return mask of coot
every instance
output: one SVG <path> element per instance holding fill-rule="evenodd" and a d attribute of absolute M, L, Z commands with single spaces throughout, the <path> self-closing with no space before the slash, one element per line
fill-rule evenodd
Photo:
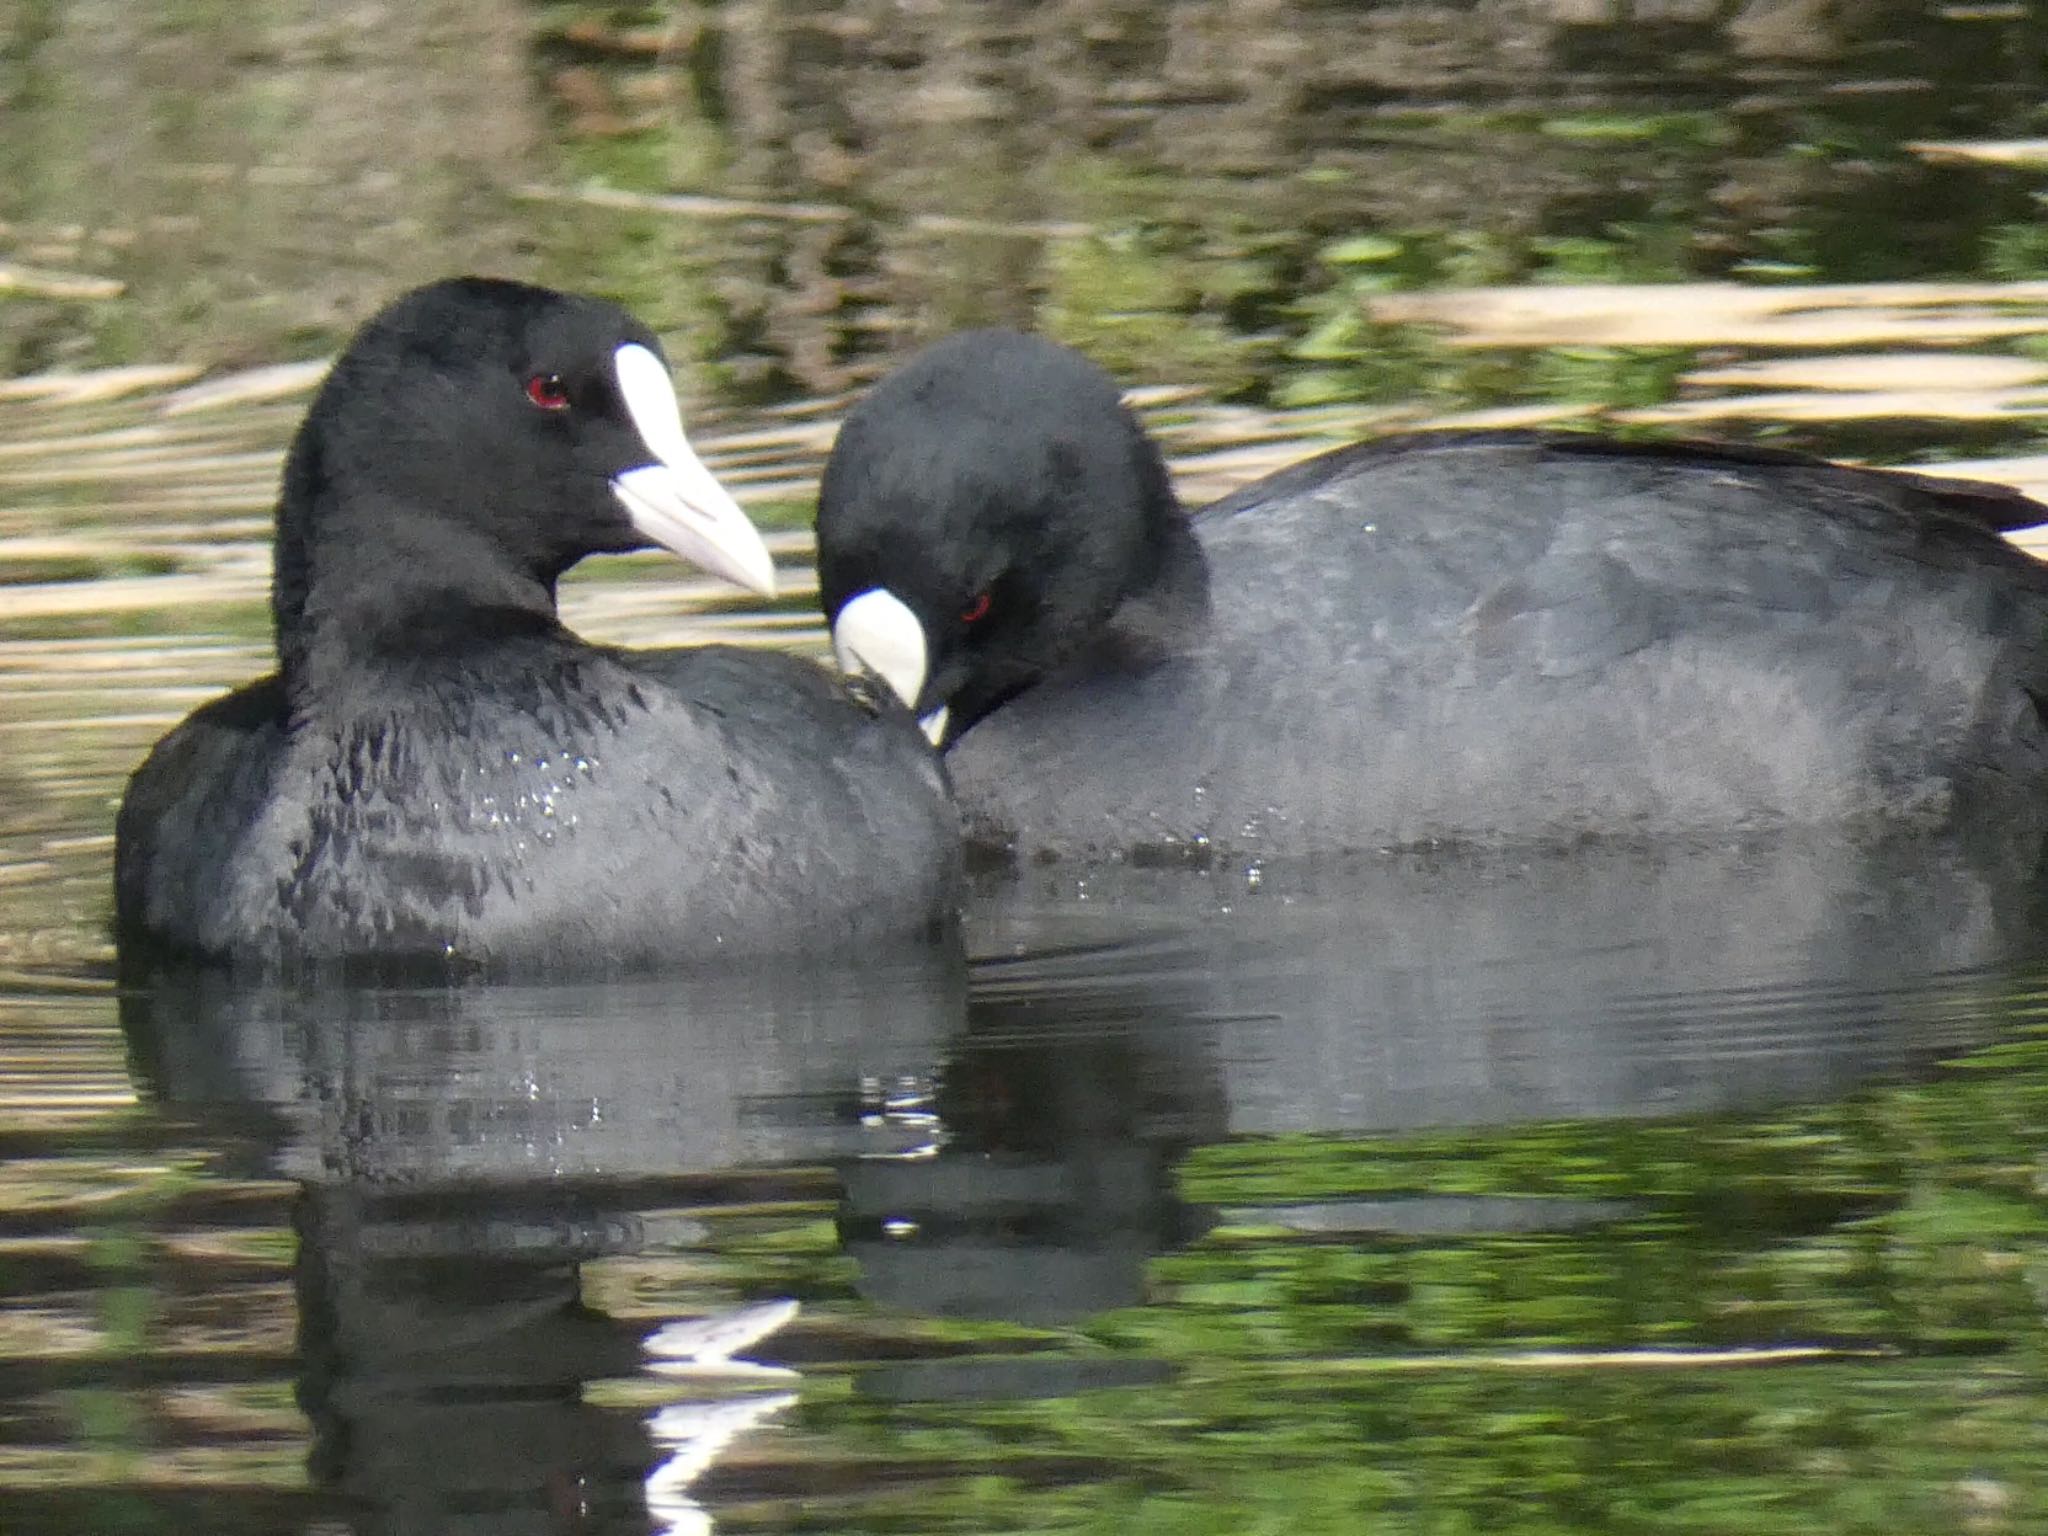
<path fill-rule="evenodd" d="M 585 555 L 660 544 L 742 585 L 772 593 L 772 562 L 756 531 L 688 448 L 660 346 L 648 330 L 613 304 L 509 282 L 464 277 L 403 296 L 359 331 L 316 396 L 287 456 L 277 513 L 273 603 L 279 670 L 197 711 L 161 741 L 130 782 L 117 825 L 117 931 L 125 952 L 193 956 L 271 972 L 336 962 L 444 962 L 491 971 L 593 973 L 844 946 L 942 928 L 952 913 L 959 830 L 938 769 L 912 718 L 798 658 L 719 647 L 635 652 L 585 643 L 557 620 L 556 579 Z"/>
<path fill-rule="evenodd" d="M 1792 825 L 1942 821 L 1966 810 L 2032 821 L 2048 806 L 2048 569 L 2000 539 L 1999 530 L 2048 520 L 2048 509 L 2002 487 L 1846 467 L 1787 453 L 1537 432 L 1421 433 L 1344 449 L 1302 463 L 1184 518 L 1157 450 L 1099 367 L 1046 339 L 981 330 L 936 343 L 874 389 L 851 414 L 829 460 L 817 513 L 821 598 L 842 662 L 885 677 L 943 743 L 970 837 L 1036 855 L 1099 855 L 1181 843 L 1265 855 L 1447 843 L 1559 845 L 1594 837 L 1723 836 Z"/>

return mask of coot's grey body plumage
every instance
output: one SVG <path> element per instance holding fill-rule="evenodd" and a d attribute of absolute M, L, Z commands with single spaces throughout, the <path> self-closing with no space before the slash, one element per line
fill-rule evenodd
<path fill-rule="evenodd" d="M 446 956 L 494 970 L 586 972 L 826 950 L 924 934 L 947 918 L 957 835 L 937 769 L 905 717 L 882 721 L 851 700 L 811 662 L 726 648 L 620 653 L 539 636 L 527 644 L 494 646 L 490 666 L 516 662 L 517 687 L 472 676 L 459 657 L 422 658 L 354 708 L 292 729 L 279 683 L 268 678 L 201 710 L 160 745 L 132 787 L 122 819 L 121 905 L 131 927 L 179 950 L 260 961 Z M 205 859 L 158 851 L 205 847 Z"/>
<path fill-rule="evenodd" d="M 1942 820 L 1959 813 L 2037 820 L 2048 803 L 2048 569 L 1998 536 L 2048 511 L 2004 488 L 1845 467 L 1787 454 L 1525 432 L 1425 434 L 1337 451 L 1260 482 L 1182 522 L 1168 504 L 1062 497 L 1050 472 L 949 496 L 967 477 L 944 463 L 913 493 L 887 468 L 898 436 L 972 443 L 948 411 L 1002 413 L 1004 370 L 1063 373 L 1082 363 L 1044 342 L 1007 337 L 981 365 L 988 387 L 872 396 L 820 508 L 821 567 L 833 616 L 879 585 L 917 614 L 931 655 L 920 713 L 961 698 L 1002 637 L 947 624 L 967 589 L 1028 609 L 1029 569 L 1062 556 L 1061 524 L 1144 519 L 1166 553 L 1053 661 L 947 722 L 949 768 L 971 835 L 1030 854 L 1096 855 L 1156 844 L 1202 844 L 1261 856 L 1446 842 L 1557 845 L 1585 836 L 1725 836 L 1789 825 Z M 1129 454 L 1135 422 L 1109 433 L 1085 416 L 1118 408 L 1106 379 L 1093 393 L 1075 381 L 1054 414 L 1012 408 L 997 431 L 1105 460 Z M 998 550 L 948 587 L 928 577 L 930 555 L 892 582 L 912 517 Z M 975 519 L 991 529 L 1042 523 L 1055 530 L 1032 545 L 1007 532 L 961 533 Z M 918 500 L 955 503 L 951 528 Z"/>

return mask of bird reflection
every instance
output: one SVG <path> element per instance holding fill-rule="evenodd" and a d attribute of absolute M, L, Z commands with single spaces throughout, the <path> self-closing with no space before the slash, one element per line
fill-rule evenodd
<path fill-rule="evenodd" d="M 846 1163 L 839 1226 L 842 1244 L 860 1266 L 860 1292 L 872 1300 L 919 1313 L 1057 1325 L 1143 1300 L 1147 1262 L 1207 1231 L 1209 1215 L 1177 1198 L 1172 1170 L 1190 1148 L 1226 1134 L 1229 1115 L 1213 1029 L 1199 1015 L 1210 984 L 1201 956 L 1168 942 L 1163 953 L 1148 955 L 1142 944 L 979 967 L 960 1036 L 949 1045 L 930 1090 L 931 1155 L 916 1159 L 868 1157 Z"/>
<path fill-rule="evenodd" d="M 237 988 L 212 975 L 160 975 L 123 998 L 134 1067 L 160 1097 L 214 1124 L 248 1161 L 296 1179 L 298 1400 L 313 1428 L 308 1468 L 356 1532 L 555 1533 L 628 1525 L 681 1533 L 712 1529 L 695 1488 L 712 1467 L 795 1402 L 796 1372 L 772 1359 L 799 1306 L 783 1296 L 674 1317 L 676 1301 L 620 1295 L 594 1264 L 655 1265 L 704 1241 L 698 1208 L 826 1193 L 830 1155 L 897 1150 L 927 1133 L 859 1113 L 872 1085 L 922 1076 L 961 1009 L 959 965 L 953 961 L 745 983 L 303 991 Z"/>
<path fill-rule="evenodd" d="M 1876 1075 L 1910 1071 L 1995 1034 L 2043 944 L 2041 891 L 2029 868 L 1951 846 L 1907 841 L 1618 852 L 1527 862 L 1420 858 L 1331 870 L 1147 869 L 1028 871 L 982 891 L 967 918 L 981 960 L 712 983 L 250 992 L 208 975 L 138 978 L 122 999 L 136 1075 L 208 1126 L 231 1159 L 297 1180 L 299 1399 L 313 1425 L 312 1474 L 357 1532 L 555 1533 L 617 1525 L 703 1533 L 753 1445 L 796 1401 L 792 1364 L 834 1357 L 861 1398 L 886 1402 L 1015 1399 L 1155 1380 L 1167 1367 L 1129 1353 L 993 1348 L 866 1328 L 862 1313 L 998 1319 L 1050 1329 L 1151 1301 L 1155 1258 L 1203 1238 L 1220 1214 L 1185 1198 L 1179 1180 L 1190 1151 L 1245 1134 L 1349 1133 L 1738 1110 L 1837 1094 Z M 1400 1230 L 1460 1234 L 1609 1223 L 1629 1216 L 1625 1203 L 1482 1201 L 1424 1189 L 1402 1199 L 1275 1200 L 1231 1215 L 1329 1242 Z M 718 1210 L 812 1210 L 829 1203 L 860 1307 L 830 1278 L 817 1295 L 719 1247 Z M 762 1497 L 800 1498 L 801 1457 L 751 1474 Z M 830 1324 L 796 1306 L 830 1298 Z"/>
<path fill-rule="evenodd" d="M 1131 1014 L 1134 1026 L 1156 1042 L 1211 1020 L 1232 1135 L 1346 1131 L 1381 1135 L 1415 1129 L 1730 1111 L 1829 1096 L 1875 1075 L 1919 1067 L 1997 1032 L 2011 976 L 2048 958 L 2047 890 L 2033 846 L 1931 835 L 1874 838 L 1801 836 L 1689 846 L 1591 847 L 1566 855 L 1428 853 L 1300 866 L 1039 870 L 992 885 L 975 907 L 971 938 L 982 953 L 1031 958 L 1144 934 L 1171 934 L 1196 963 L 1136 960 L 1164 972 L 1180 990 L 1177 1007 Z"/>

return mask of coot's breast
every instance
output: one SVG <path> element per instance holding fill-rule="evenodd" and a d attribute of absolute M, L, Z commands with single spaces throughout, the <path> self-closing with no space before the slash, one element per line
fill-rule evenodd
<path fill-rule="evenodd" d="M 714 649 L 639 653 L 497 644 L 480 666 L 450 666 L 445 658 L 354 679 L 348 707 L 323 711 L 316 726 L 285 730 L 268 682 L 187 721 L 154 754 L 129 801 L 152 834 L 132 840 L 120 874 L 124 912 L 193 950 L 275 963 L 371 956 L 442 958 L 520 972 L 648 967 L 846 948 L 882 935 L 929 933 L 950 915 L 958 830 L 935 765 L 906 718 L 872 715 L 818 668 L 795 658 Z"/>

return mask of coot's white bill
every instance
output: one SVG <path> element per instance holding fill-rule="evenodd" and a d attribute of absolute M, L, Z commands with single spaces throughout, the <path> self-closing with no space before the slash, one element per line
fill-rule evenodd
<path fill-rule="evenodd" d="M 843 671 L 871 675 L 886 683 L 907 708 L 916 709 L 926 678 L 929 652 L 923 627 L 909 608 L 885 588 L 865 591 L 843 605 L 831 629 L 836 656 Z M 949 710 L 943 705 L 918 719 L 929 740 L 937 747 L 944 739 Z"/>
<path fill-rule="evenodd" d="M 656 462 L 619 473 L 611 483 L 637 530 L 653 542 L 712 573 L 766 597 L 774 597 L 776 588 L 772 556 L 745 513 L 700 461 L 684 435 L 677 398 L 666 368 L 648 348 L 628 343 L 615 350 L 614 365 L 620 391 L 632 421 Z"/>

